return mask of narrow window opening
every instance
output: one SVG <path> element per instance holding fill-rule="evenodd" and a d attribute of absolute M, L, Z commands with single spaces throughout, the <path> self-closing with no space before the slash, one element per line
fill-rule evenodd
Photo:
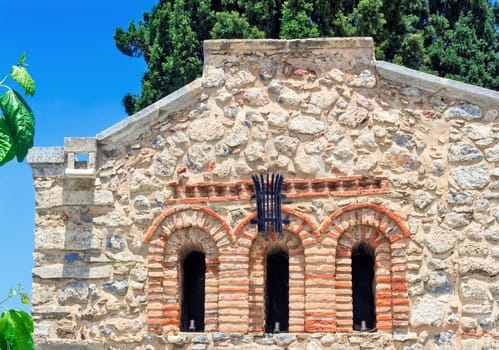
<path fill-rule="evenodd" d="M 205 285 L 205 275 L 206 269 L 205 258 L 205 254 L 195 251 L 193 251 L 186 256 L 182 264 L 182 289 L 181 312 L 181 331 L 204 331 Z"/>
<path fill-rule="evenodd" d="M 282 249 L 279 250 L 268 254 L 266 260 L 266 291 L 265 308 L 266 316 L 265 331 L 268 333 L 288 332 L 289 304 L 289 255 Z"/>
<path fill-rule="evenodd" d="M 354 330 L 367 331 L 371 331 L 375 329 L 375 308 L 374 285 L 373 286 L 375 272 L 374 271 L 374 265 L 375 257 L 374 250 L 367 242 L 358 242 L 352 249 L 352 283 L 353 305 L 353 320 Z"/>
<path fill-rule="evenodd" d="M 89 161 L 89 154 L 87 153 L 76 153 L 75 156 L 75 163 L 74 167 L 77 169 L 86 169 Z"/>

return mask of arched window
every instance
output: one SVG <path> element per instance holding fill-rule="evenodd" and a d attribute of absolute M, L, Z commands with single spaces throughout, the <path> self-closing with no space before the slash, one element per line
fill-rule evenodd
<path fill-rule="evenodd" d="M 353 306 L 353 326 L 354 330 L 360 330 L 367 331 L 375 329 L 375 315 L 374 278 L 374 267 L 375 257 L 374 248 L 367 242 L 360 241 L 353 246 L 351 259 L 352 263 L 352 284 Z"/>
<path fill-rule="evenodd" d="M 287 252 L 282 247 L 268 252 L 266 259 L 265 312 L 266 317 L 265 330 L 268 333 L 287 332 L 289 325 L 289 257 Z"/>
<path fill-rule="evenodd" d="M 186 255 L 182 263 L 182 280 L 181 319 L 181 331 L 204 331 L 205 290 L 205 275 L 206 271 L 205 254 L 197 251 L 194 251 Z"/>

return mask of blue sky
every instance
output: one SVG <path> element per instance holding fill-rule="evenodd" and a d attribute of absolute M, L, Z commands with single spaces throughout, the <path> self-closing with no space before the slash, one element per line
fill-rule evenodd
<path fill-rule="evenodd" d="M 62 1 L 58 0 L 42 1 L 29 0 L 21 2 L 14 0 L 0 0 L 1 15 L 0 79 L 10 71 L 11 65 L 16 63 L 23 52 L 27 54 L 28 69 L 36 82 L 36 95 L 27 99 L 36 116 L 35 146 L 62 146 L 64 137 L 91 137 L 127 116 L 120 102 L 126 92 L 140 93 L 140 81 L 146 67 L 142 59 L 133 59 L 122 54 L 116 49 L 113 38 L 115 27 L 120 26 L 126 28 L 131 20 L 141 20 L 143 11 L 149 11 L 159 0 L 112 0 Z M 34 193 L 31 169 L 26 162 L 20 163 L 13 161 L 0 168 L 0 240 L 0 300 L 8 294 L 9 289 L 19 283 L 31 294 L 31 271 L 33 267 Z M 16 300 L 6 306 L 28 310 Z"/>

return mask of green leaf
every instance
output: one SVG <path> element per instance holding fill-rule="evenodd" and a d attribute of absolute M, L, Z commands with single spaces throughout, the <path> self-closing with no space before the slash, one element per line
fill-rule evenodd
<path fill-rule="evenodd" d="M 9 296 L 10 295 L 11 296 L 15 296 L 17 293 L 17 291 L 12 288 L 10 288 Z"/>
<path fill-rule="evenodd" d="M 0 117 L 0 166 L 13 159 L 15 156 L 14 142 L 11 136 L 11 133 L 6 121 L 3 117 Z"/>
<path fill-rule="evenodd" d="M 33 146 L 34 132 L 34 115 L 27 103 L 24 100 L 15 90 L 9 90 L 9 91 L 0 96 L 0 107 L 4 114 L 7 123 L 10 129 L 14 143 L 15 155 L 20 163 L 25 157 L 29 149 Z"/>
<path fill-rule="evenodd" d="M 21 56 L 19 60 L 19 64 L 22 65 L 24 64 L 26 57 L 26 53 L 24 52 Z"/>
<path fill-rule="evenodd" d="M 24 66 L 13 65 L 12 68 L 10 75 L 21 87 L 25 89 L 25 94 L 31 96 L 33 96 L 35 92 L 35 83 L 34 81 Z"/>
<path fill-rule="evenodd" d="M 31 304 L 30 303 L 30 299 L 28 295 L 28 294 L 23 292 L 22 294 L 21 292 L 21 300 L 22 304 L 27 305 Z"/>
<path fill-rule="evenodd" d="M 31 335 L 34 330 L 34 326 L 32 317 L 24 311 L 18 310 L 9 310 L 2 313 L 0 320 L 0 349 L 21 350 L 33 350 L 35 349 L 33 340 Z"/>

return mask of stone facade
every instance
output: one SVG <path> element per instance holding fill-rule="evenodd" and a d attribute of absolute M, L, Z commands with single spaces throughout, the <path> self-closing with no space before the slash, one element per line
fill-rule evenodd
<path fill-rule="evenodd" d="M 284 40 L 219 40 L 205 42 L 205 69 L 201 78 L 92 138 L 67 138 L 63 147 L 31 149 L 29 156 L 36 194 L 36 214 L 32 312 L 36 322 L 35 333 L 39 349 L 408 349 L 499 349 L 499 167 L 499 93 L 374 61 L 372 40 L 367 38 Z M 277 246 L 289 254 L 289 333 L 265 334 L 265 254 Z M 374 286 L 376 330 L 370 333 L 354 331 L 352 297 L 352 248 L 359 240 L 374 248 Z M 251 173 L 279 172 L 285 176 L 283 214 L 289 221 L 282 236 L 258 234 L 252 220 L 256 214 Z M 204 317 L 204 332 L 180 332 L 182 259 L 191 251 L 202 251 L 206 262 Z"/>

